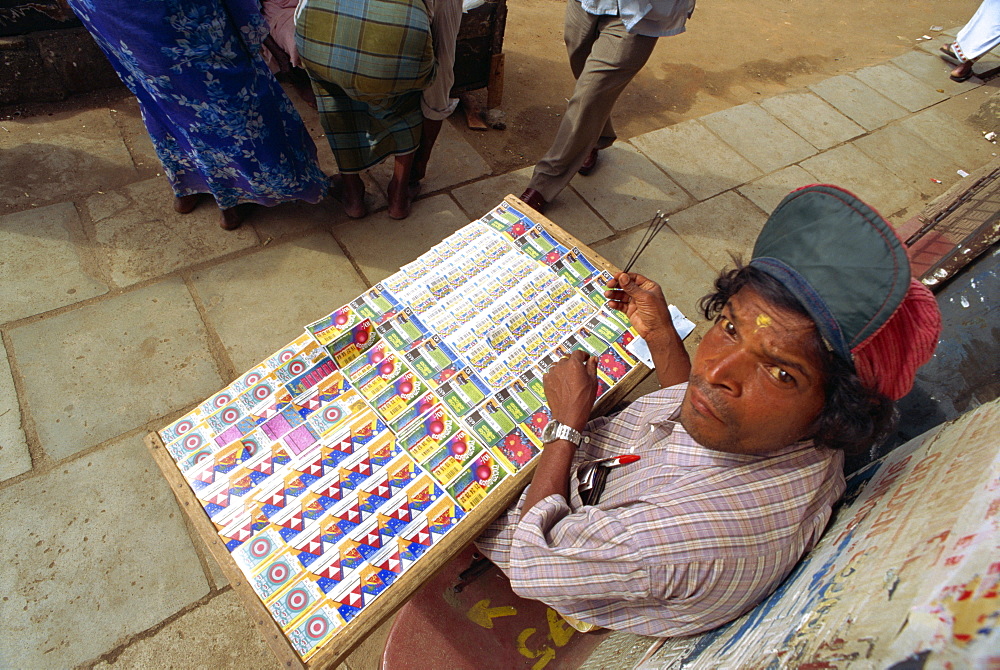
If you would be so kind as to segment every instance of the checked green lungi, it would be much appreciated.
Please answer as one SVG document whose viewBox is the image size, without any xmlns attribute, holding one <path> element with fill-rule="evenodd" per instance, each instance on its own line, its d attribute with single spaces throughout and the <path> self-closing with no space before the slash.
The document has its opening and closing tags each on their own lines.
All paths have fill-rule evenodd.
<svg viewBox="0 0 1000 670">
<path fill-rule="evenodd" d="M 429 17 L 423 0 L 302 0 L 296 18 L 296 41 L 303 65 L 310 75 L 323 127 L 341 172 L 355 173 L 378 163 L 389 155 L 410 153 L 419 146 L 422 117 L 420 105 L 421 91 L 432 83 L 436 71 Z"/>
</svg>

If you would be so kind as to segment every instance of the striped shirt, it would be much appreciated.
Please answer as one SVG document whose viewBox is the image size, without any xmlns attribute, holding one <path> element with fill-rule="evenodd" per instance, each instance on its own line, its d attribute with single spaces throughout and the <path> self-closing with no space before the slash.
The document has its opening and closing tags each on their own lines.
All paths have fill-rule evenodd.
<svg viewBox="0 0 1000 670">
<path fill-rule="evenodd" d="M 731 621 L 757 604 L 778 586 L 802 555 L 815 545 L 829 520 L 833 506 L 845 489 L 842 452 L 820 448 L 804 441 L 765 455 L 732 454 L 708 449 L 695 442 L 675 419 L 686 389 L 686 383 L 644 396 L 616 415 L 590 421 L 572 467 L 570 501 L 557 494 L 546 497 L 520 518 L 520 500 L 476 539 L 477 546 L 507 574 L 516 594 L 546 603 L 559 612 L 602 627 L 655 636 L 680 636 L 702 632 Z M 605 490 L 596 506 L 581 505 L 575 472 L 583 461 L 634 452 L 642 455 L 639 462 L 610 470 Z"/>
</svg>

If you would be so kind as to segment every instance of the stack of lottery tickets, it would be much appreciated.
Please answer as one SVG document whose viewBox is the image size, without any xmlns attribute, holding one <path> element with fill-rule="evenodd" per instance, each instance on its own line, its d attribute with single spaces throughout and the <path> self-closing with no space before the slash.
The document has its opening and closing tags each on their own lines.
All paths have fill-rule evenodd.
<svg viewBox="0 0 1000 670">
<path fill-rule="evenodd" d="M 542 432 L 549 419 L 541 378 L 548 366 L 570 351 L 582 348 L 598 358 L 599 395 L 605 394 L 638 363 L 625 347 L 636 336 L 622 315 L 608 308 L 603 294 L 609 275 L 598 270 L 578 249 L 568 249 L 506 202 L 487 215 L 460 230 L 347 305 L 305 328 L 307 332 L 159 433 L 165 445 L 248 580 L 303 660 L 310 658 L 471 511 L 503 480 L 526 466 L 540 453 Z"/>
</svg>

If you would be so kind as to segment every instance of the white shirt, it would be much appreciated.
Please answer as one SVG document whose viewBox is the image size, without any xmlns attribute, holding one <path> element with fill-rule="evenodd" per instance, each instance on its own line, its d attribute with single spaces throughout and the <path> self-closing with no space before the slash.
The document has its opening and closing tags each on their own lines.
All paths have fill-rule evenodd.
<svg viewBox="0 0 1000 670">
<path fill-rule="evenodd" d="M 588 13 L 594 15 L 619 15 L 629 33 L 658 37 L 672 36 L 684 32 L 686 21 L 694 10 L 695 0 L 580 0 L 583 9 Z"/>
</svg>

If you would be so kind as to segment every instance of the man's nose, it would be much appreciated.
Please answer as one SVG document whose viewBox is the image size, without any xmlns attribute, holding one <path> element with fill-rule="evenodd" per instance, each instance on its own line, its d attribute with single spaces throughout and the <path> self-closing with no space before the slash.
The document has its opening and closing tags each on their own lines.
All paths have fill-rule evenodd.
<svg viewBox="0 0 1000 670">
<path fill-rule="evenodd" d="M 706 361 L 706 366 L 703 377 L 709 383 L 735 395 L 739 395 L 749 370 L 751 363 L 746 353 L 737 348 L 727 348 Z"/>
</svg>

